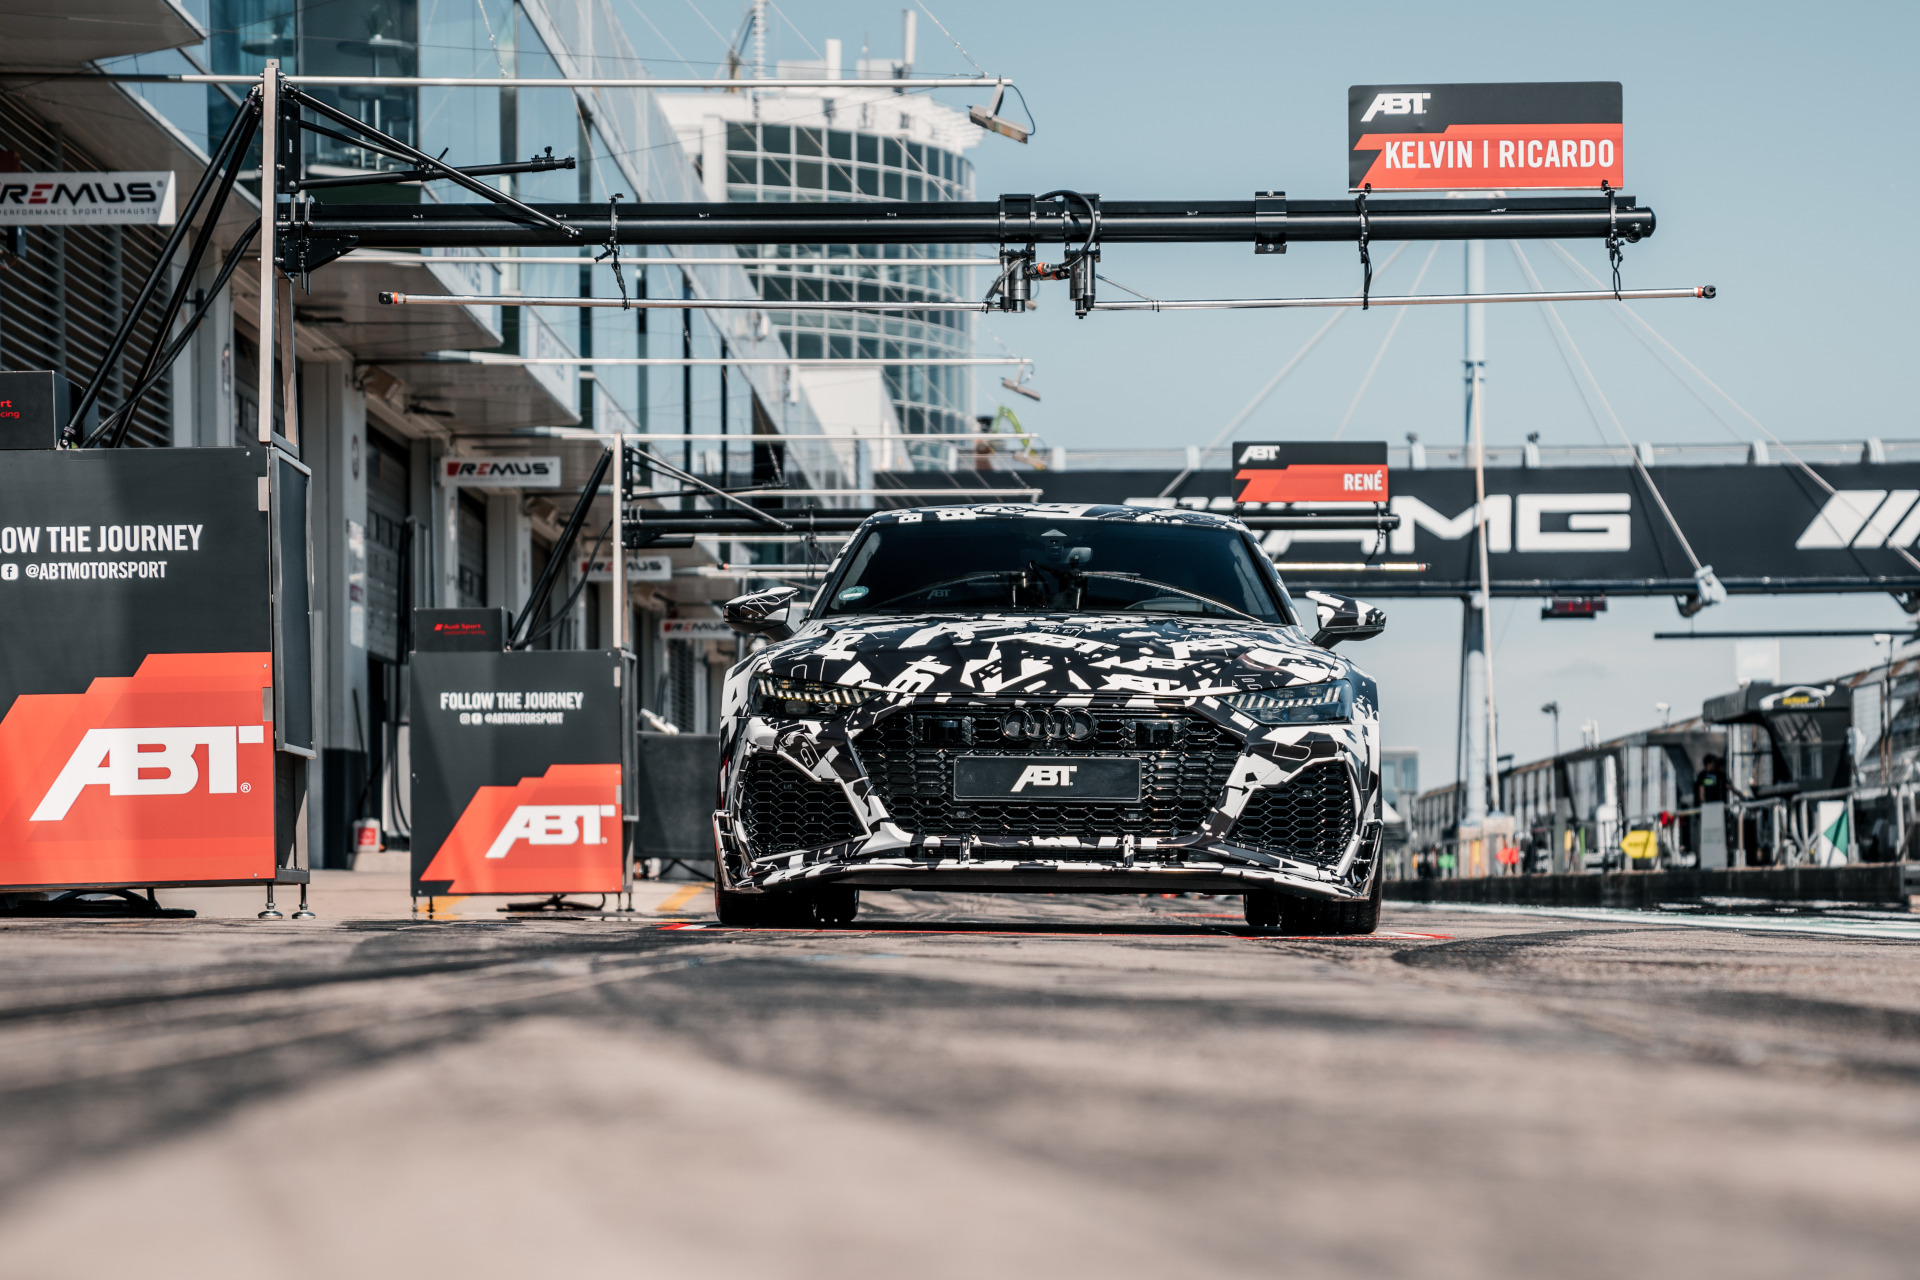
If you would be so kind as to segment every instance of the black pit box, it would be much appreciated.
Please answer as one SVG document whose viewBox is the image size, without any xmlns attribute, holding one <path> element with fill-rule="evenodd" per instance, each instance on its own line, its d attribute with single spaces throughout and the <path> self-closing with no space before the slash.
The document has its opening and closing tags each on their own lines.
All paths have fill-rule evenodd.
<svg viewBox="0 0 1920 1280">
<path fill-rule="evenodd" d="M 59 447 L 61 432 L 69 418 L 79 390 L 65 377 L 49 371 L 0 371 L 0 450 L 45 450 Z M 97 405 L 81 428 L 82 436 L 91 431 L 97 420 Z"/>
</svg>

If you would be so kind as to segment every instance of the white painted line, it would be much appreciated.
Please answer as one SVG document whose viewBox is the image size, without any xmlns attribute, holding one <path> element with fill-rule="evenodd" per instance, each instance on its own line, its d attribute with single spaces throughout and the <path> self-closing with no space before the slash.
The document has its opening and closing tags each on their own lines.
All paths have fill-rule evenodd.
<svg viewBox="0 0 1920 1280">
<path fill-rule="evenodd" d="M 1920 920 L 1910 916 L 1893 916 L 1886 921 L 1846 920 L 1749 916 L 1710 916 L 1669 912 L 1488 904 L 1421 903 L 1400 901 L 1387 904 L 1394 908 L 1493 914 L 1535 915 L 1623 923 L 1674 925 L 1711 929 L 1760 932 L 1784 932 L 1881 939 L 1920 941 Z"/>
</svg>

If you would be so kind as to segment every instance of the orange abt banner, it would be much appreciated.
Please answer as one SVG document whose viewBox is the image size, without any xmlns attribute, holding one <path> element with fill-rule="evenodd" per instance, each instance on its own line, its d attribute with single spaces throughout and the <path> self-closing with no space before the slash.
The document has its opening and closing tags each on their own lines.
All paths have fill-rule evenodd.
<svg viewBox="0 0 1920 1280">
<path fill-rule="evenodd" d="M 1234 445 L 1235 481 L 1241 486 L 1235 499 L 1239 503 L 1387 503 L 1389 496 L 1385 442 L 1244 442 Z"/>
<path fill-rule="evenodd" d="M 1449 125 L 1442 134 L 1366 133 L 1356 142 L 1356 150 L 1379 152 L 1359 180 L 1377 190 L 1461 190 L 1600 187 L 1603 180 L 1616 189 L 1623 183 L 1622 128 L 1621 124 Z"/>
<path fill-rule="evenodd" d="M 554 764 L 540 777 L 523 778 L 514 786 L 480 786 L 419 878 L 447 895 L 535 893 L 620 893 L 625 887 L 619 764 Z"/>
<path fill-rule="evenodd" d="M 275 872 L 272 726 L 262 719 L 270 700 L 271 654 L 259 652 L 147 655 L 132 677 L 94 679 L 83 694 L 20 694 L 0 721 L 0 888 L 272 880 Z"/>
</svg>

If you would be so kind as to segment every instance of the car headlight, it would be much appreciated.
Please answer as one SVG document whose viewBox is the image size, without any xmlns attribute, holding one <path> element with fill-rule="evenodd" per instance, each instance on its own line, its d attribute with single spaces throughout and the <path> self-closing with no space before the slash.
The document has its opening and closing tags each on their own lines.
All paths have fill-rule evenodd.
<svg viewBox="0 0 1920 1280">
<path fill-rule="evenodd" d="M 1263 723 L 1285 724 L 1345 721 L 1351 719 L 1353 706 L 1353 686 L 1347 679 L 1276 689 L 1243 692 L 1221 699 L 1226 705 Z"/>
<path fill-rule="evenodd" d="M 795 717 L 842 714 L 877 695 L 878 691 L 834 684 L 790 679 L 763 674 L 756 678 L 756 710 L 761 714 Z"/>
</svg>

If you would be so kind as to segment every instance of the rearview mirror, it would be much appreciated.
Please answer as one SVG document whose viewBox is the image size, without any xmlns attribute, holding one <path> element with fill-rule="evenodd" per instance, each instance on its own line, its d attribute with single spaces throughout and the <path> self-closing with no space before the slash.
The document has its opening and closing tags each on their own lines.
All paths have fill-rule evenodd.
<svg viewBox="0 0 1920 1280">
<path fill-rule="evenodd" d="M 740 596 L 728 601 L 723 607 L 723 618 L 733 630 L 746 634 L 764 636 L 776 640 L 786 639 L 795 633 L 789 621 L 794 600 L 801 594 L 796 587 L 784 586 Z"/>
<path fill-rule="evenodd" d="M 1316 609 L 1314 644 L 1330 649 L 1342 641 L 1357 641 L 1374 637 L 1384 630 L 1386 620 L 1383 610 L 1355 599 L 1330 593 L 1312 591 L 1305 593 Z"/>
</svg>

